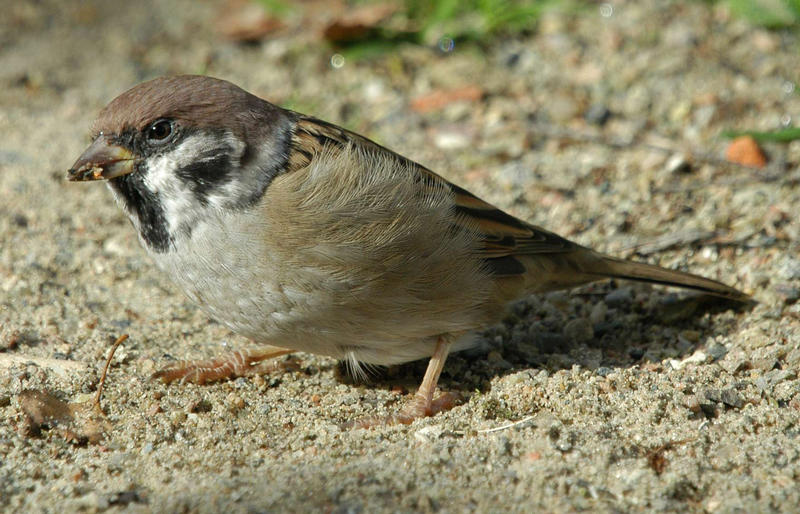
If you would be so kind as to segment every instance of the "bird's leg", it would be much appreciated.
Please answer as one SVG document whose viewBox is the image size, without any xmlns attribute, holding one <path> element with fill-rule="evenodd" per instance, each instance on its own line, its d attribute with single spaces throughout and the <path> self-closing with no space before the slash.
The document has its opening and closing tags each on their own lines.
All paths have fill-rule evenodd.
<svg viewBox="0 0 800 514">
<path fill-rule="evenodd" d="M 430 416 L 454 406 L 454 399 L 452 394 L 444 393 L 434 400 L 434 395 L 439 378 L 449 352 L 452 342 L 449 338 L 440 337 L 437 342 L 436 348 L 430 360 L 422 382 L 413 399 L 396 417 L 398 423 L 409 424 L 416 418 Z"/>
<path fill-rule="evenodd" d="M 434 415 L 440 412 L 448 410 L 454 407 L 458 399 L 458 395 L 452 393 L 444 392 L 434 399 L 434 395 L 439 378 L 453 341 L 450 336 L 440 336 L 420 386 L 411 402 L 407 405 L 397 414 L 384 417 L 371 417 L 346 424 L 345 428 L 367 428 L 379 425 L 406 424 L 412 423 L 415 419 Z"/>
<path fill-rule="evenodd" d="M 166 383 L 177 381 L 199 384 L 216 381 L 229 379 L 254 373 L 263 370 L 258 364 L 265 360 L 290 353 L 294 350 L 272 346 L 260 347 L 262 348 L 235 351 L 227 353 L 219 357 L 206 360 L 183 360 L 172 364 L 154 373 L 151 378 L 161 380 Z M 279 368 L 278 363 L 274 367 Z"/>
</svg>

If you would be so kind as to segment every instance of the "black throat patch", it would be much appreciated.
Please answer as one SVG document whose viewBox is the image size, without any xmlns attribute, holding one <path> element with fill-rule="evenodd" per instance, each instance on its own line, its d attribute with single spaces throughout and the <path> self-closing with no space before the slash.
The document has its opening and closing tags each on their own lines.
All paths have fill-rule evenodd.
<svg viewBox="0 0 800 514">
<path fill-rule="evenodd" d="M 142 238 L 149 248 L 156 253 L 164 253 L 168 251 L 173 241 L 169 231 L 163 207 L 157 195 L 144 186 L 141 173 L 134 172 L 111 180 L 109 184 L 121 198 L 130 214 L 137 217 L 139 224 L 139 231 Z"/>
</svg>

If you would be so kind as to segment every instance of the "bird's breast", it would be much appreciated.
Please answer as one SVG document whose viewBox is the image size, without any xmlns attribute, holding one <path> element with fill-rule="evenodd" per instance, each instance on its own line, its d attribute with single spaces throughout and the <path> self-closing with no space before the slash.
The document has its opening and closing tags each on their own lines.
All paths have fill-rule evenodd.
<svg viewBox="0 0 800 514">
<path fill-rule="evenodd" d="M 190 234 L 176 238 L 174 248 L 164 253 L 150 252 L 158 267 L 168 274 L 186 295 L 210 315 L 241 335 L 257 340 L 267 338 L 282 331 L 284 326 L 303 303 L 305 295 L 287 288 L 282 281 L 283 270 L 253 232 L 253 221 L 243 214 L 212 218 L 196 224 Z"/>
</svg>

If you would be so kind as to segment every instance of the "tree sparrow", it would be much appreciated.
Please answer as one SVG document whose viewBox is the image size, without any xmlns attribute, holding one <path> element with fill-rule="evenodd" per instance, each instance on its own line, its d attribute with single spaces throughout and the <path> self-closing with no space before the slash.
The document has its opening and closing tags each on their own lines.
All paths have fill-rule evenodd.
<svg viewBox="0 0 800 514">
<path fill-rule="evenodd" d="M 177 76 L 150 80 L 120 95 L 102 110 L 95 124 L 96 138 L 67 173 L 72 182 L 105 179 L 118 203 L 128 215 L 149 255 L 199 307 L 234 331 L 268 347 L 237 352 L 209 361 L 183 361 L 156 374 L 166 381 L 180 379 L 199 383 L 239 375 L 261 360 L 297 350 L 344 359 L 357 372 L 361 363 L 391 365 L 430 357 L 426 374 L 412 402 L 387 422 L 408 422 L 452 406 L 452 396 L 433 397 L 448 352 L 466 349 L 476 343 L 475 332 L 500 320 L 507 303 L 529 294 L 567 288 L 611 277 L 685 287 L 735 300 L 747 300 L 749 296 L 719 282 L 690 274 L 603 255 L 503 212 L 424 167 L 361 136 L 324 121 L 275 106 L 226 81 L 202 76 Z"/>
</svg>

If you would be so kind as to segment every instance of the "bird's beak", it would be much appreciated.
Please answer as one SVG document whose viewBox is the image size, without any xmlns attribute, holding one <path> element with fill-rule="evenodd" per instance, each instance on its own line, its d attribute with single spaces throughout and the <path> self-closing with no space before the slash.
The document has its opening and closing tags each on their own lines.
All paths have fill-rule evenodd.
<svg viewBox="0 0 800 514">
<path fill-rule="evenodd" d="M 115 178 L 132 172 L 134 168 L 134 156 L 129 150 L 113 143 L 105 135 L 100 134 L 82 154 L 67 172 L 67 179 L 71 181 L 89 181 Z"/>
</svg>

